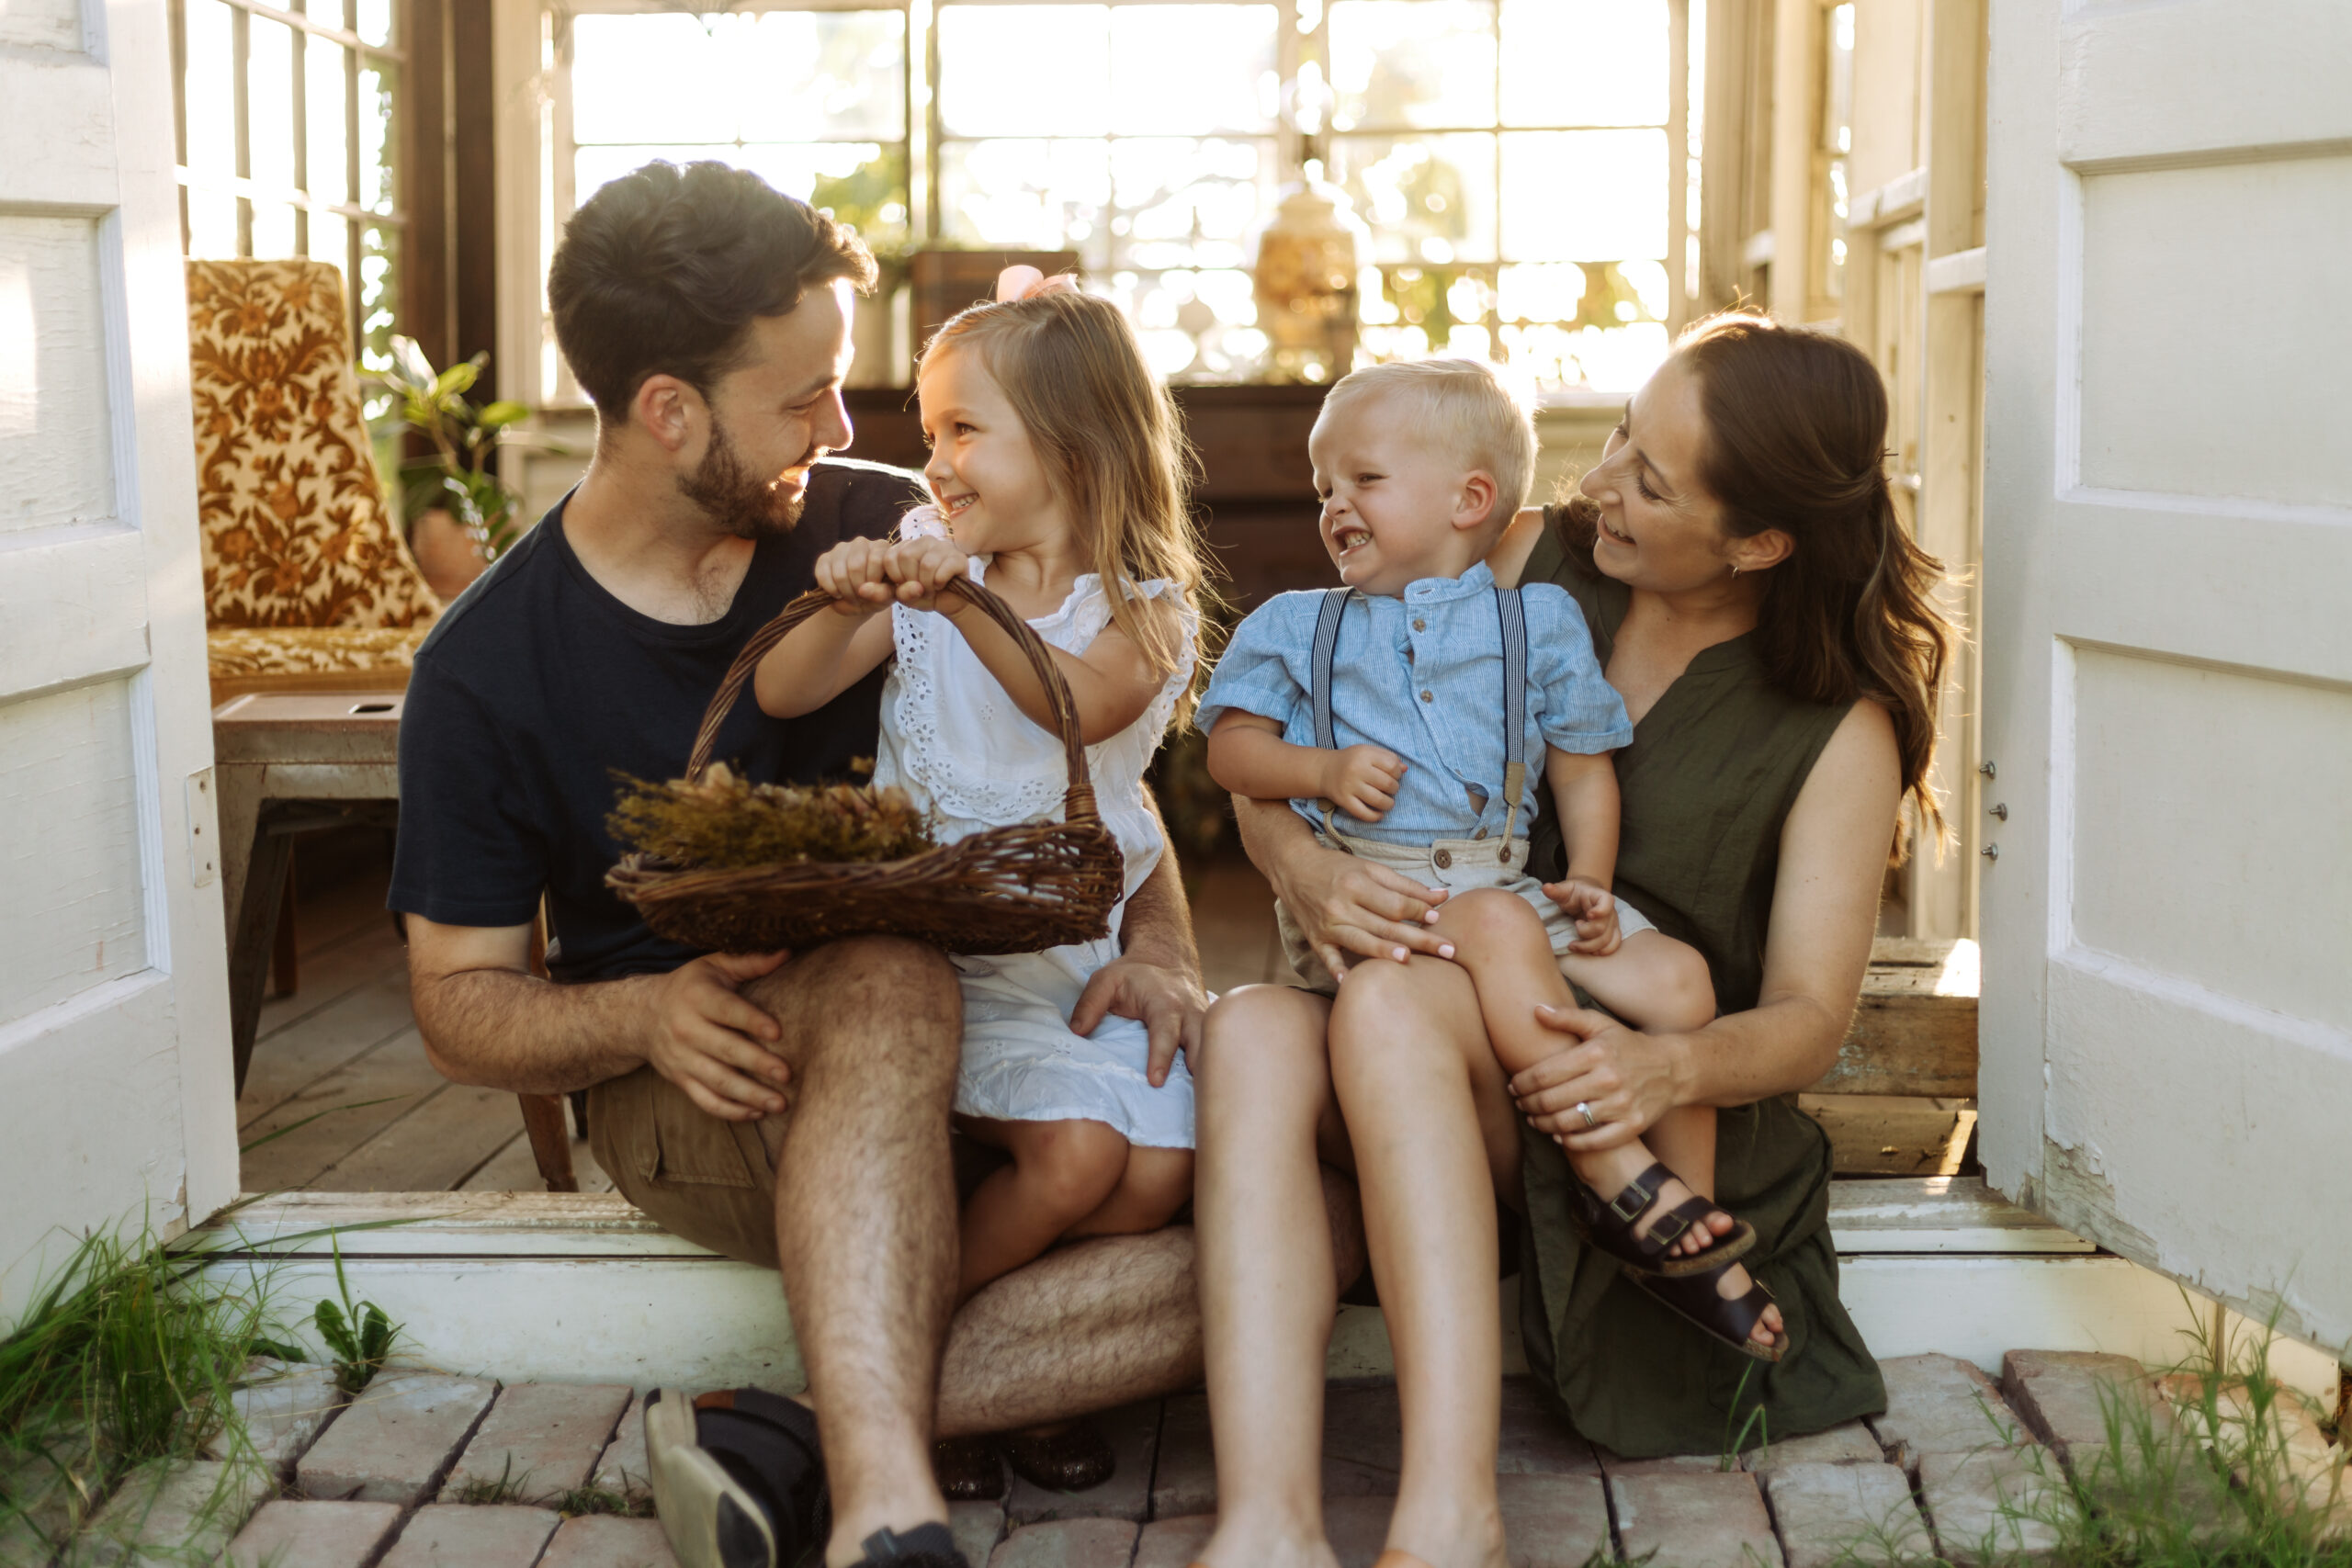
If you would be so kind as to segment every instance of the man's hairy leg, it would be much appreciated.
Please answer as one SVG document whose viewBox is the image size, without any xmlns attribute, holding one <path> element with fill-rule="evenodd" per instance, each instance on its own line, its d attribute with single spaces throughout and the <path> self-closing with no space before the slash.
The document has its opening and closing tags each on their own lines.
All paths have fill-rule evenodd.
<svg viewBox="0 0 2352 1568">
<path fill-rule="evenodd" d="M 745 990 L 785 1026 L 779 1048 L 795 1067 L 791 1114 L 760 1123 L 777 1164 L 776 1218 L 780 1269 L 824 1443 L 835 1521 L 825 1562 L 838 1565 L 861 1561 L 861 1540 L 883 1527 L 900 1531 L 948 1517 L 930 1464 L 930 1430 L 939 1355 L 955 1294 L 956 1197 L 949 1154 L 949 1114 L 960 1040 L 960 997 L 954 973 L 934 950 L 890 939 L 866 938 L 823 946 Z"/>
<path fill-rule="evenodd" d="M 1103 1237 L 1064 1247 L 985 1287 L 957 1313 L 950 1328 L 939 1386 L 938 1433 L 943 1438 L 1038 1426 L 1199 1385 L 1204 1367 L 1193 1230 L 1180 1224 L 1141 1236 Z M 1353 1181 L 1329 1168 L 1321 1173 L 1340 1288 L 1352 1282 L 1364 1265 L 1363 1228 Z"/>
</svg>

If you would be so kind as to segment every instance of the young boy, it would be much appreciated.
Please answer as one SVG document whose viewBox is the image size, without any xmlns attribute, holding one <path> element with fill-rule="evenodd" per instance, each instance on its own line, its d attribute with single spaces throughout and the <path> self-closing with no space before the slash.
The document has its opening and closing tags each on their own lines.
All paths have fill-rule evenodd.
<svg viewBox="0 0 2352 1568">
<path fill-rule="evenodd" d="M 1524 500 L 1537 449 L 1532 421 L 1485 364 L 1465 359 L 1434 359 L 1360 369 L 1333 386 L 1309 440 L 1325 542 L 1346 587 L 1278 595 L 1237 626 L 1200 705 L 1212 776 L 1236 795 L 1290 801 L 1327 843 L 1450 892 L 1434 928 L 1472 978 L 1498 1061 L 1513 1074 L 1557 1053 L 1561 1040 L 1534 1021 L 1537 1005 L 1572 1005 L 1566 977 L 1635 1028 L 1695 1030 L 1713 1018 L 1713 987 L 1703 958 L 1611 897 L 1620 807 L 1611 752 L 1634 739 L 1624 706 L 1601 672 L 1581 613 L 1567 591 L 1549 583 L 1500 592 L 1483 559 Z M 1681 1107 L 1658 1119 L 1642 1141 L 1567 1157 L 1593 1200 L 1585 1212 L 1592 1241 L 1642 1273 L 1679 1278 L 1718 1269 L 1753 1246 L 1754 1231 L 1693 1194 L 1713 1186 L 1715 1125 L 1712 1108 Z M 1537 773 L 1549 782 L 1569 862 L 1561 883 L 1543 886 L 1526 867 Z M 1286 951 L 1310 986 L 1335 991 L 1337 983 L 1278 907 Z"/>
</svg>

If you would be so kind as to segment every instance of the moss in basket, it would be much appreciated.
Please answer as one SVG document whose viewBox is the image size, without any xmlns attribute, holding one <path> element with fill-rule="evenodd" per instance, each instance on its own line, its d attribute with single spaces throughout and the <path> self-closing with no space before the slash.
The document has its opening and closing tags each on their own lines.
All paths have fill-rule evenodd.
<svg viewBox="0 0 2352 1568">
<path fill-rule="evenodd" d="M 624 790 L 607 821 L 608 829 L 624 846 L 689 866 L 711 869 L 742 869 L 794 862 L 846 863 L 887 861 L 910 856 L 935 846 L 926 816 L 901 789 L 847 784 L 805 787 L 751 783 L 720 763 L 707 769 L 699 783 L 680 779 L 657 784 L 616 773 Z"/>
</svg>

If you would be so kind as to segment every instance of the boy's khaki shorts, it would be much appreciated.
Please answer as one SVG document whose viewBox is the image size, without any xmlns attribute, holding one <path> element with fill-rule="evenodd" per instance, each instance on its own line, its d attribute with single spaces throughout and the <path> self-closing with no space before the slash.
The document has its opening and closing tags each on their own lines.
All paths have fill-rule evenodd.
<svg viewBox="0 0 2352 1568">
<path fill-rule="evenodd" d="M 1565 953 L 1577 936 L 1574 922 L 1543 890 L 1542 883 L 1525 871 L 1530 845 L 1524 838 L 1443 839 L 1421 846 L 1387 843 L 1317 829 L 1316 838 L 1328 848 L 1339 848 L 1426 885 L 1442 886 L 1453 894 L 1492 887 L 1514 893 L 1530 904 L 1543 919 L 1555 956 Z M 1307 945 L 1295 919 L 1277 900 L 1275 917 L 1286 956 L 1310 990 L 1335 996 L 1339 982 Z M 1655 928 L 1650 921 L 1622 897 L 1616 902 L 1621 937 Z"/>
</svg>

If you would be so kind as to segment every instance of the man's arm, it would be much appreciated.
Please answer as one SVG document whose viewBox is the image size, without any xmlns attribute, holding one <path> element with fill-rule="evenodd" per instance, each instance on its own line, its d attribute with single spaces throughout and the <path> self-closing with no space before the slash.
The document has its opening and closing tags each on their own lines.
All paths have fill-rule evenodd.
<svg viewBox="0 0 2352 1568">
<path fill-rule="evenodd" d="M 411 913 L 407 918 L 413 1007 L 431 1065 L 452 1081 L 525 1093 L 566 1093 L 624 1075 L 649 1062 L 710 1115 L 747 1122 L 786 1109 L 787 1065 L 765 1047 L 782 1032 L 773 1017 L 736 993 L 740 985 L 776 968 L 786 955 L 706 955 L 670 973 L 562 987 L 528 974 L 529 925 L 488 928 L 443 925 Z"/>
<path fill-rule="evenodd" d="M 1143 1021 L 1149 1036 L 1147 1076 L 1156 1088 L 1163 1084 L 1180 1045 L 1188 1055 L 1197 1046 L 1207 998 L 1201 983 L 1199 955 L 1176 858 L 1161 821 L 1162 852 L 1156 867 L 1127 900 L 1119 934 L 1123 954 L 1092 976 L 1073 1010 L 1069 1025 L 1074 1032 L 1087 1036 L 1110 1014 Z M 1148 790 L 1144 796 L 1157 821 L 1160 812 Z"/>
</svg>

